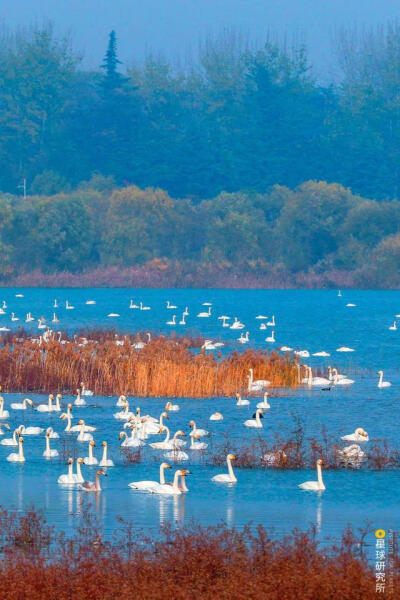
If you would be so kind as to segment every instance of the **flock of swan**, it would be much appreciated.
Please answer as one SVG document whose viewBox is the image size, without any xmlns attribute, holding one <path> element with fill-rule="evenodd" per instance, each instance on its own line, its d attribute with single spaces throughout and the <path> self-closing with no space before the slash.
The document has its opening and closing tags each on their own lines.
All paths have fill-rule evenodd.
<svg viewBox="0 0 400 600">
<path fill-rule="evenodd" d="M 31 436 L 43 436 L 43 458 L 50 460 L 59 457 L 59 452 L 54 446 L 61 436 L 76 435 L 76 441 L 87 448 L 87 455 L 67 460 L 67 472 L 59 476 L 57 481 L 59 485 L 76 487 L 86 492 L 101 492 L 101 477 L 105 476 L 115 463 L 108 457 L 108 442 L 104 440 L 100 442 L 102 449 L 101 459 L 94 456 L 97 445 L 95 440 L 96 428 L 87 423 L 91 414 L 87 407 L 86 397 L 94 395 L 82 385 L 77 389 L 75 401 L 63 407 L 61 394 L 49 395 L 47 403 L 36 405 L 27 397 L 21 402 L 11 402 L 8 410 L 4 404 L 4 398 L 0 396 L 0 445 L 17 449 L 5 458 L 12 463 L 25 463 L 24 438 Z M 177 468 L 171 480 L 167 481 L 166 470 L 171 469 L 170 462 L 178 463 L 189 460 L 190 454 L 207 449 L 208 430 L 198 427 L 193 419 L 186 426 L 176 427 L 174 434 L 165 422 L 173 419 L 172 414 L 179 411 L 179 405 L 167 402 L 160 416 L 142 415 L 139 407 L 132 411 L 127 397 L 120 395 L 113 418 L 122 423 L 118 438 L 121 448 L 140 448 L 146 445 L 153 452 L 162 454 L 158 481 L 149 480 L 135 481 L 126 484 L 133 490 L 162 495 L 177 495 L 188 492 L 186 478 L 190 471 L 185 468 Z M 264 380 L 254 380 L 254 373 L 250 368 L 247 387 L 249 398 L 244 398 L 238 393 L 234 399 L 236 407 L 249 406 L 254 399 L 256 403 L 253 417 L 242 422 L 244 427 L 262 430 L 265 411 L 271 409 L 267 389 L 271 382 Z M 312 366 L 298 362 L 299 383 L 307 388 L 317 387 L 329 389 L 339 386 L 352 386 L 356 381 L 334 368 L 328 367 L 326 377 L 314 376 Z M 59 433 L 47 423 L 37 426 L 22 424 L 14 428 L 11 437 L 4 437 L 10 426 L 3 421 L 10 418 L 10 413 L 28 415 L 31 409 L 45 415 L 58 413 L 64 427 Z M 366 456 L 360 445 L 369 441 L 368 433 L 360 426 L 354 432 L 341 437 L 342 442 L 353 442 L 338 451 L 345 460 L 355 463 L 362 460 Z M 238 317 L 223 314 L 216 317 L 222 328 L 241 331 L 237 341 L 242 344 L 250 343 L 250 333 Z M 230 452 L 226 457 L 227 472 L 215 475 L 211 478 L 213 482 L 233 485 L 238 481 L 233 466 L 236 456 Z M 269 329 L 265 342 L 275 344 L 276 317 L 259 314 L 254 317 L 261 331 Z M 165 309 L 172 312 L 165 323 L 169 328 L 187 324 L 189 309 L 185 306 L 179 319 L 177 306 L 168 300 Z M 299 486 L 302 490 L 322 492 L 325 488 L 322 472 L 323 462 L 319 459 L 316 463 L 317 480 L 302 482 Z M 324 351 L 312 352 L 281 345 L 278 350 L 291 353 L 300 359 L 313 357 L 330 357 L 331 353 Z M 213 315 L 213 304 L 205 301 L 200 310 L 194 316 L 199 319 L 211 319 Z M 128 309 L 148 312 L 152 308 L 144 303 L 131 300 Z M 203 349 L 212 351 L 224 345 L 221 341 L 208 339 L 204 342 Z M 391 383 L 383 379 L 383 370 L 378 370 L 377 388 L 389 388 Z M 99 468 L 94 472 L 94 480 L 84 479 L 83 466 Z M 41 316 L 37 321 L 39 329 L 47 330 L 44 335 L 55 335 Z M 224 421 L 224 415 L 217 410 L 208 417 L 210 421 Z M 335 352 L 355 352 L 354 348 L 339 346 Z M 0 315 L 7 315 L 8 304 L 4 301 L 0 309 Z M 82 409 L 86 409 L 85 418 L 75 419 L 74 413 L 79 413 Z M 36 321 L 30 311 L 26 316 L 25 323 Z M 273 464 L 275 457 L 270 455 L 263 457 L 268 464 Z M 145 346 L 146 342 L 135 342 L 135 347 L 138 351 Z M 65 310 L 72 311 L 76 308 L 66 300 Z M 118 318 L 121 314 L 111 311 L 107 316 L 111 318 Z M 11 322 L 18 322 L 19 318 L 12 311 Z M 52 324 L 59 322 L 56 312 L 53 312 Z M 96 300 L 86 300 L 85 305 L 96 305 Z M 61 306 L 56 299 L 53 304 L 54 311 Z M 397 331 L 397 320 L 388 329 Z M 355 307 L 355 303 L 348 303 L 346 307 Z M 8 327 L 1 327 L 0 331 L 8 331 Z M 188 435 L 190 442 L 183 440 Z M 148 343 L 152 337 L 148 334 Z M 124 343 L 117 339 L 115 343 Z"/>
</svg>

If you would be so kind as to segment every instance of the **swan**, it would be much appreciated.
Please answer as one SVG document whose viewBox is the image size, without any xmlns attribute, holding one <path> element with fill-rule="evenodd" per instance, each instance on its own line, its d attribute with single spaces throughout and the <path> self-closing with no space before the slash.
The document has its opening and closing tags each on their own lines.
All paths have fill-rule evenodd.
<svg viewBox="0 0 400 600">
<path fill-rule="evenodd" d="M 18 453 L 12 453 L 7 456 L 6 460 L 10 462 L 25 462 L 25 459 L 23 451 L 23 444 L 24 440 L 23 437 L 19 437 L 18 444 L 19 449 Z"/>
<path fill-rule="evenodd" d="M 337 454 L 343 458 L 351 462 L 351 461 L 355 460 L 357 461 L 365 458 L 366 454 L 361 448 L 358 444 L 353 444 L 340 450 L 337 451 Z"/>
<path fill-rule="evenodd" d="M 95 305 L 96 303 L 96 301 L 92 300 L 88 300 L 84 303 L 87 305 Z"/>
<path fill-rule="evenodd" d="M 275 317 L 273 314 L 272 317 L 271 321 L 269 321 L 267 322 L 267 326 L 275 327 L 276 325 L 275 321 Z"/>
<path fill-rule="evenodd" d="M 140 440 L 137 436 L 137 429 L 135 425 L 133 428 L 132 426 L 132 432 L 131 437 L 128 437 L 127 433 L 124 431 L 120 432 L 119 436 L 119 440 L 125 438 L 123 442 L 121 443 L 121 447 L 140 447 L 144 446 L 144 442 Z"/>
<path fill-rule="evenodd" d="M 229 326 L 229 328 L 234 330 L 238 329 L 242 329 L 246 326 L 244 324 L 239 321 L 237 317 L 234 317 L 234 322 L 233 324 Z"/>
<path fill-rule="evenodd" d="M 316 463 L 317 473 L 317 481 L 309 481 L 299 484 L 298 488 L 299 487 L 304 490 L 313 491 L 322 491 L 326 489 L 322 478 L 322 469 L 323 461 L 319 458 Z"/>
<path fill-rule="evenodd" d="M 209 432 L 206 430 L 202 429 L 198 429 L 194 420 L 191 420 L 189 424 L 192 429 L 192 432 L 189 434 L 192 435 L 201 437 L 209 435 Z"/>
<path fill-rule="evenodd" d="M 211 421 L 221 421 L 223 420 L 223 416 L 220 412 L 216 412 L 212 414 L 209 419 Z"/>
<path fill-rule="evenodd" d="M 170 301 L 168 299 L 166 308 L 169 309 L 176 309 L 179 308 L 175 305 L 171 305 Z"/>
<path fill-rule="evenodd" d="M 249 332 L 247 331 L 244 337 L 243 335 L 243 331 L 237 341 L 240 343 L 244 344 L 249 342 Z"/>
<path fill-rule="evenodd" d="M 262 315 L 257 315 L 255 318 L 255 319 L 264 320 L 268 319 L 268 316 Z"/>
<path fill-rule="evenodd" d="M 79 483 L 83 483 L 84 479 L 81 470 L 81 464 L 83 464 L 84 460 L 80 457 L 79 456 L 76 460 L 76 474 L 73 475 L 74 481 L 74 483 L 81 484 Z"/>
<path fill-rule="evenodd" d="M 262 391 L 265 387 L 269 386 L 271 382 L 267 380 L 253 380 L 254 372 L 255 371 L 251 368 L 249 369 L 248 384 L 248 391 L 251 392 L 255 392 Z"/>
<path fill-rule="evenodd" d="M 356 304 L 354 303 L 348 303 L 347 302 L 346 307 L 356 307 Z"/>
<path fill-rule="evenodd" d="M 159 442 L 154 442 L 150 444 L 151 447 L 155 449 L 170 449 L 171 445 L 170 438 L 170 431 L 168 427 L 166 426 L 161 426 L 159 430 L 160 433 L 164 431 L 166 431 L 166 436 L 164 440 Z"/>
<path fill-rule="evenodd" d="M 0 397 L 0 419 L 9 418 L 9 412 L 8 410 L 4 410 L 4 399 L 1 395 Z"/>
<path fill-rule="evenodd" d="M 397 321 L 394 321 L 392 326 L 389 326 L 389 330 L 393 330 L 396 331 L 397 329 Z"/>
<path fill-rule="evenodd" d="M 113 414 L 114 418 L 118 420 L 128 420 L 135 415 L 134 414 L 133 412 L 129 411 L 129 404 L 127 400 L 124 405 L 123 410 Z"/>
<path fill-rule="evenodd" d="M 333 381 L 334 385 L 350 385 L 354 384 L 354 380 L 344 377 L 344 376 L 340 378 L 338 376 L 337 369 L 333 369 L 334 376 L 334 380 Z"/>
<path fill-rule="evenodd" d="M 102 470 L 97 470 L 95 476 L 95 482 L 87 481 L 82 482 L 79 488 L 86 492 L 97 492 L 101 491 L 100 481 L 99 478 L 101 475 L 106 476 L 108 475 Z"/>
<path fill-rule="evenodd" d="M 156 486 L 150 488 L 147 490 L 151 493 L 170 495 L 179 495 L 183 492 L 180 489 L 178 484 L 179 478 L 182 474 L 186 475 L 191 472 L 186 469 L 182 470 L 178 470 L 175 472 L 173 481 L 172 485 L 168 484 L 159 484 Z"/>
<path fill-rule="evenodd" d="M 44 432 L 44 428 L 40 427 L 32 426 L 25 427 L 24 425 L 20 425 L 19 428 L 20 434 L 24 436 L 28 435 L 39 435 Z M 57 433 L 56 435 L 58 437 L 59 437 Z"/>
<path fill-rule="evenodd" d="M 144 310 L 146 311 L 150 310 L 150 306 L 147 306 L 143 305 L 143 302 L 140 302 L 139 308 L 140 310 Z"/>
<path fill-rule="evenodd" d="M 97 458 L 93 456 L 93 447 L 95 447 L 95 443 L 93 440 L 88 443 L 88 456 L 84 458 L 84 464 L 87 465 L 96 465 L 99 463 L 98 462 Z"/>
<path fill-rule="evenodd" d="M 139 306 L 135 304 L 134 303 L 132 298 L 130 301 L 129 309 L 139 309 Z"/>
<path fill-rule="evenodd" d="M 39 412 L 52 412 L 54 409 L 52 403 L 54 397 L 51 393 L 48 397 L 48 404 L 41 404 L 36 407 L 36 410 Z"/>
<path fill-rule="evenodd" d="M 340 297 L 342 297 L 342 294 L 340 289 L 339 288 L 337 296 Z"/>
<path fill-rule="evenodd" d="M 167 411 L 173 412 L 174 411 L 179 411 L 180 409 L 179 405 L 175 405 L 168 401 L 165 406 L 164 410 Z"/>
<path fill-rule="evenodd" d="M 128 486 L 132 488 L 132 489 L 148 491 L 149 489 L 159 485 L 166 485 L 165 476 L 165 469 L 171 469 L 171 467 L 168 463 L 164 462 L 160 464 L 159 474 L 159 482 L 155 481 L 147 480 L 138 481 L 129 483 Z"/>
<path fill-rule="evenodd" d="M 237 458 L 234 454 L 228 454 L 226 459 L 228 468 L 228 474 L 220 474 L 213 476 L 211 480 L 215 482 L 222 483 L 236 483 L 237 479 L 233 471 L 232 465 L 231 462 Z"/>
<path fill-rule="evenodd" d="M 82 381 L 81 383 L 81 395 L 84 396 L 94 396 L 93 391 L 86 389 L 85 385 Z"/>
<path fill-rule="evenodd" d="M 103 454 L 100 463 L 99 463 L 101 467 L 110 467 L 114 466 L 114 462 L 110 459 L 107 458 L 107 454 L 108 448 L 107 442 L 103 441 L 102 443 L 103 449 Z"/>
<path fill-rule="evenodd" d="M 287 462 L 287 457 L 286 453 L 282 450 L 276 450 L 278 451 L 274 451 L 266 452 L 261 458 L 262 461 L 265 465 L 270 466 L 274 466 L 281 465 Z"/>
<path fill-rule="evenodd" d="M 58 304 L 56 299 L 55 299 L 53 304 L 53 308 L 58 308 Z"/>
<path fill-rule="evenodd" d="M 26 316 L 25 322 L 27 323 L 31 322 L 35 320 L 31 313 L 29 311 Z"/>
<path fill-rule="evenodd" d="M 14 429 L 12 438 L 3 438 L 0 442 L 1 445 L 12 446 L 18 446 L 17 435 L 19 436 L 20 434 L 20 432 L 18 428 L 17 428 L 15 429 Z"/>
<path fill-rule="evenodd" d="M 312 372 L 312 368 L 308 366 L 308 378 L 307 383 L 309 387 L 313 386 L 328 385 L 331 383 L 329 379 L 321 377 L 313 377 Z"/>
<path fill-rule="evenodd" d="M 113 318 L 119 317 L 121 315 L 117 313 L 110 313 L 106 316 Z"/>
<path fill-rule="evenodd" d="M 336 348 L 336 352 L 354 352 L 354 349 L 349 347 L 342 346 L 337 349 Z"/>
<path fill-rule="evenodd" d="M 259 327 L 260 330 L 265 330 L 267 329 L 267 325 L 265 323 L 261 323 Z"/>
<path fill-rule="evenodd" d="M 79 434 L 77 437 L 77 441 L 82 442 L 92 441 L 93 440 L 93 436 L 85 430 L 85 422 L 81 419 L 78 423 L 79 430 Z M 72 427 L 71 430 L 72 432 Z"/>
<path fill-rule="evenodd" d="M 192 450 L 203 450 L 207 448 L 208 446 L 208 444 L 204 442 L 193 441 L 196 440 L 194 439 L 198 440 L 201 438 L 200 437 L 196 435 L 191 435 L 191 443 L 189 449 Z"/>
<path fill-rule="evenodd" d="M 313 356 L 318 357 L 328 357 L 331 355 L 325 351 L 320 351 L 312 354 Z"/>
<path fill-rule="evenodd" d="M 236 393 L 235 396 L 237 400 L 236 405 L 237 406 L 246 406 L 250 404 L 250 401 L 247 399 L 243 399 L 240 394 Z"/>
<path fill-rule="evenodd" d="M 75 400 L 74 403 L 75 406 L 84 406 L 86 405 L 86 401 L 81 397 L 81 390 L 79 389 L 77 389 L 77 395 Z"/>
<path fill-rule="evenodd" d="M 164 453 L 164 457 L 169 459 L 173 459 L 175 461 L 179 461 L 188 460 L 189 456 L 186 452 L 183 451 L 176 448 Z"/>
<path fill-rule="evenodd" d="M 197 314 L 197 317 L 200 318 L 207 318 L 211 316 L 211 312 L 212 308 L 211 306 L 208 306 L 208 311 L 202 311 Z"/>
<path fill-rule="evenodd" d="M 46 438 L 46 443 L 45 450 L 43 453 L 43 457 L 48 458 L 53 458 L 58 456 L 59 454 L 57 450 L 55 449 L 51 449 L 50 446 L 50 433 L 52 432 L 48 431 L 52 428 L 50 428 L 46 431 L 45 440 Z"/>
<path fill-rule="evenodd" d="M 294 355 L 299 357 L 302 358 L 307 358 L 311 355 L 310 354 L 308 350 L 295 350 L 294 353 Z M 304 366 L 306 366 L 305 364 Z"/>
<path fill-rule="evenodd" d="M 266 342 L 271 343 L 275 343 L 276 339 L 275 341 L 274 330 L 272 330 L 271 335 L 266 338 L 265 339 Z"/>
<path fill-rule="evenodd" d="M 74 462 L 72 458 L 68 458 L 68 472 L 69 473 L 60 475 L 57 480 L 58 484 L 71 484 L 75 483 L 75 477 L 76 477 L 73 473 L 73 462 Z"/>
<path fill-rule="evenodd" d="M 15 316 L 14 312 L 12 312 L 11 315 L 11 321 L 19 321 L 19 318 Z"/>
<path fill-rule="evenodd" d="M 163 429 L 164 425 L 163 419 L 169 419 L 168 414 L 166 411 L 162 412 L 158 421 L 156 420 L 152 417 L 144 417 L 146 425 L 146 434 L 152 435 L 161 433 L 160 429 L 161 430 Z"/>
<path fill-rule="evenodd" d="M 65 306 L 66 310 L 73 310 L 75 307 L 69 304 L 69 302 L 67 299 Z"/>
<path fill-rule="evenodd" d="M 179 320 L 179 325 L 186 325 L 185 314 L 186 313 L 183 313 L 180 322 Z"/>
<path fill-rule="evenodd" d="M 26 410 L 28 405 L 32 407 L 34 406 L 34 405 L 33 401 L 28 398 L 25 398 L 22 403 L 12 403 L 10 404 L 10 408 L 14 410 Z"/>
<path fill-rule="evenodd" d="M 63 394 L 58 393 L 56 396 L 56 404 L 54 408 L 53 406 L 53 411 L 56 412 L 60 412 L 61 410 L 60 399 L 61 401 L 62 395 Z"/>
<path fill-rule="evenodd" d="M 357 428 L 354 433 L 346 435 L 341 437 L 342 440 L 347 441 L 365 442 L 369 441 L 369 437 L 367 432 L 362 428 Z"/>
<path fill-rule="evenodd" d="M 116 405 L 118 407 L 123 407 L 125 404 L 127 400 L 127 397 L 124 395 L 120 395 L 117 400 Z"/>
<path fill-rule="evenodd" d="M 281 352 L 290 352 L 294 349 L 292 347 L 284 346 L 283 345 L 280 349 Z"/>
<path fill-rule="evenodd" d="M 262 428 L 263 426 L 261 420 L 261 415 L 263 415 L 263 411 L 264 412 L 262 408 L 257 408 L 254 418 L 246 420 L 243 424 L 247 427 L 258 428 Z"/>
<path fill-rule="evenodd" d="M 56 313 L 53 313 L 52 323 L 57 323 L 59 322 L 59 318 L 58 320 Z"/>
<path fill-rule="evenodd" d="M 268 394 L 266 391 L 264 394 L 263 401 L 262 401 L 257 404 L 257 408 L 268 409 L 270 408 L 270 404 L 268 402 Z"/>
<path fill-rule="evenodd" d="M 391 383 L 387 381 L 383 381 L 383 371 L 381 370 L 379 371 L 378 372 L 379 376 L 379 380 L 377 386 L 379 388 L 386 388 L 391 386 Z"/>
<path fill-rule="evenodd" d="M 176 324 L 176 315 L 173 315 L 172 320 L 167 321 L 166 324 L 170 326 L 175 326 Z"/>
</svg>

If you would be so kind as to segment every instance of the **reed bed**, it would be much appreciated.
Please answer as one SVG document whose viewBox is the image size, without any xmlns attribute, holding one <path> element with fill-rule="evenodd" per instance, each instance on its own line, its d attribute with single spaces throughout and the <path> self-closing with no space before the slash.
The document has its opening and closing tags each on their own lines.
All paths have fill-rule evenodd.
<svg viewBox="0 0 400 600">
<path fill-rule="evenodd" d="M 0 541 L 2 556 L 0 567 L 0 597 L 4 600 L 89 600 L 114 600 L 118 598 L 139 598 L 149 600 L 166 598 L 210 600 L 258 600 L 263 597 L 272 600 L 292 600 L 296 598 L 311 600 L 372 600 L 377 597 L 374 567 L 368 560 L 367 548 L 374 534 L 368 526 L 356 531 L 346 529 L 336 544 L 326 540 L 322 546 L 317 540 L 315 530 L 306 532 L 294 531 L 280 540 L 263 526 L 256 528 L 230 529 L 226 526 L 203 527 L 192 524 L 181 529 L 164 528 L 156 538 L 147 538 L 130 523 L 120 518 L 120 526 L 111 540 L 105 540 L 100 527 L 87 505 L 82 507 L 83 518 L 77 531 L 70 537 L 55 532 L 40 513 L 31 508 L 22 514 L 0 509 Z M 400 583 L 400 559 L 397 541 L 394 537 L 390 568 L 387 572 L 385 594 L 377 594 L 389 600 L 397 600 Z"/>
<path fill-rule="evenodd" d="M 268 379 L 274 387 L 293 387 L 297 385 L 296 363 L 288 357 L 284 357 L 275 352 L 259 350 L 248 350 L 242 353 L 233 352 L 224 356 L 192 351 L 190 347 L 191 338 L 168 338 L 161 336 L 150 341 L 140 350 L 136 349 L 128 336 L 118 339 L 93 339 L 89 335 L 83 338 L 76 336 L 71 340 L 40 342 L 20 335 L 10 340 L 6 338 L 0 348 L 0 384 L 6 391 L 21 392 L 74 392 L 82 382 L 96 394 L 107 395 L 123 394 L 146 397 L 153 396 L 201 398 L 207 397 L 232 396 L 237 392 L 247 389 L 247 378 L 250 368 L 254 368 L 254 379 Z"/>
</svg>

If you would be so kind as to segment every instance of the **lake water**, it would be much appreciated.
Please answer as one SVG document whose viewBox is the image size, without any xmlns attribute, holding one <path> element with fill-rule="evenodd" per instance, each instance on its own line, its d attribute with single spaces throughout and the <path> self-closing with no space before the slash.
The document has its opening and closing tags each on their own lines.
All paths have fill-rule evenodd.
<svg viewBox="0 0 400 600">
<path fill-rule="evenodd" d="M 37 324 L 25 324 L 25 315 L 29 310 L 37 318 L 43 315 L 49 322 L 55 310 L 60 321 L 56 328 L 74 330 L 80 327 L 113 327 L 122 332 L 155 331 L 202 334 L 209 338 L 222 340 L 228 349 L 244 349 L 237 341 L 240 332 L 221 327 L 220 314 L 237 316 L 250 334 L 249 346 L 274 347 L 285 345 L 314 352 L 324 350 L 332 355 L 327 358 L 310 357 L 306 362 L 316 367 L 337 366 L 340 372 L 351 375 L 356 384 L 324 392 L 319 388 L 295 390 L 270 399 L 271 409 L 266 412 L 262 430 L 251 431 L 242 422 L 253 414 L 257 399 L 252 399 L 250 407 L 237 407 L 232 398 L 176 399 L 181 411 L 171 412 L 168 424 L 173 432 L 180 428 L 188 433 L 190 419 L 212 433 L 209 443 L 218 445 L 228 436 L 246 443 L 261 437 L 269 440 L 278 432 L 283 437 L 291 435 L 295 417 L 302 418 L 307 436 L 319 435 L 324 425 L 332 443 L 339 443 L 341 435 L 352 433 L 359 425 L 368 431 L 371 442 L 385 439 L 398 448 L 400 375 L 399 364 L 400 331 L 388 330 L 400 310 L 400 291 L 343 291 L 341 298 L 336 291 L 296 290 L 243 290 L 1 289 L 0 299 L 7 302 L 7 313 L 0 316 L 0 326 L 15 329 L 21 325 L 37 333 Z M 0 446 L 0 504 L 20 510 L 31 504 L 43 509 L 50 522 L 67 531 L 79 524 L 83 503 L 91 503 L 107 534 L 111 534 L 120 516 L 133 521 L 137 527 L 156 530 L 162 523 L 184 524 L 194 520 L 203 524 L 225 523 L 240 526 L 250 521 L 274 528 L 276 535 L 315 524 L 321 537 L 338 537 L 346 525 L 361 526 L 368 520 L 376 528 L 400 530 L 399 495 L 400 471 L 324 471 L 326 491 L 321 495 L 302 491 L 296 486 L 303 481 L 316 479 L 315 472 L 306 470 L 236 469 L 238 483 L 232 487 L 210 482 L 214 474 L 226 471 L 226 467 L 211 467 L 190 454 L 184 465 L 192 471 L 188 479 L 189 493 L 175 497 L 161 497 L 131 490 L 128 486 L 129 481 L 158 478 L 158 466 L 163 453 L 145 446 L 141 464 L 126 464 L 120 454 L 118 435 L 123 423 L 113 418 L 116 398 L 97 397 L 87 398 L 87 407 L 73 407 L 74 423 L 80 418 L 97 427 L 95 455 L 100 457 L 102 440 L 106 440 L 116 466 L 108 469 L 108 477 L 102 479 L 103 491 L 95 497 L 75 489 L 67 489 L 57 484 L 57 477 L 67 469 L 63 461 L 43 459 L 44 436 L 25 436 L 26 464 L 10 463 L 4 459 L 14 448 Z M 52 440 L 52 447 L 61 450 L 64 439 L 73 440 L 77 436 L 63 433 L 64 425 L 56 413 L 45 415 L 29 409 L 25 411 L 10 411 L 9 425 L 50 425 L 61 434 L 61 440 Z M 131 407 L 141 406 L 142 413 L 158 417 L 165 404 L 164 398 L 129 398 Z M 265 344 L 271 328 L 260 332 L 257 314 L 276 315 L 275 344 Z M 186 305 L 189 311 L 186 326 L 169 327 L 165 323 L 176 313 L 178 322 Z M 382 369 L 392 387 L 377 389 L 377 369 Z M 213 303 L 211 318 L 197 318 L 196 314 L 204 309 L 203 302 Z M 151 307 L 149 311 L 129 310 L 130 298 Z M 17 398 L 22 399 L 26 395 L 4 393 L 6 408 Z M 223 422 L 211 422 L 208 417 L 218 409 L 224 416 Z M 75 442 L 80 456 L 87 456 L 87 444 Z M 82 467 L 86 479 L 93 479 L 95 467 Z M 339 353 L 335 350 L 342 345 L 354 348 L 354 352 Z M 46 402 L 46 396 L 30 394 L 35 403 Z M 166 310 L 167 299 L 179 309 Z M 64 310 L 67 299 L 75 310 Z M 11 321 L 12 310 L 21 321 Z M 96 305 L 85 305 L 86 300 L 96 300 Z M 162 436 L 153 436 L 147 441 L 158 441 Z M 56 297 L 60 308 L 51 308 Z M 110 312 L 120 314 L 117 318 L 107 317 Z"/>
</svg>

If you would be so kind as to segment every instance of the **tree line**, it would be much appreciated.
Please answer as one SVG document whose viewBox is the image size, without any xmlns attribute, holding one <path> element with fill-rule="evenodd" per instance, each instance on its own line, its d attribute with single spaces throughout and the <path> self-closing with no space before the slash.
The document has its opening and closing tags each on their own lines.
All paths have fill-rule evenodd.
<svg viewBox="0 0 400 600">
<path fill-rule="evenodd" d="M 97 69 L 87 69 L 68 39 L 57 36 L 51 24 L 11 32 L 3 28 L 0 37 L 0 191 L 16 194 L 25 177 L 29 194 L 50 194 L 73 189 L 97 172 L 113 177 L 117 185 L 134 184 L 143 188 L 151 186 L 167 190 L 172 197 L 189 197 L 195 200 L 214 197 L 223 191 L 251 190 L 262 193 L 275 184 L 294 187 L 310 179 L 337 182 L 363 196 L 377 199 L 398 198 L 400 178 L 400 24 L 390 23 L 384 27 L 362 32 L 343 30 L 337 37 L 331 54 L 339 76 L 330 83 L 322 83 L 315 78 L 305 48 L 300 45 L 290 47 L 268 40 L 263 47 L 255 48 L 238 35 L 229 32 L 202 42 L 197 55 L 180 66 L 171 61 L 149 54 L 142 64 L 129 67 L 119 64 L 115 32 L 111 33 L 104 60 Z"/>
<path fill-rule="evenodd" d="M 266 192 L 222 192 L 215 197 L 198 202 L 191 199 L 175 199 L 159 188 L 140 188 L 136 186 L 113 188 L 109 178 L 97 174 L 72 192 L 46 196 L 32 196 L 26 199 L 20 196 L 2 195 L 0 199 L 0 227 L 1 277 L 4 282 L 19 273 L 36 270 L 48 274 L 64 272 L 80 273 L 91 269 L 157 266 L 161 270 L 173 263 L 175 269 L 185 264 L 212 265 L 224 270 L 260 274 L 274 271 L 288 274 L 313 273 L 317 278 L 327 273 L 350 273 L 357 285 L 391 286 L 400 285 L 400 201 L 379 201 L 366 199 L 337 184 L 309 181 L 292 189 L 275 184 Z"/>
</svg>

